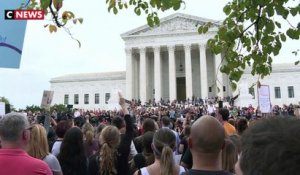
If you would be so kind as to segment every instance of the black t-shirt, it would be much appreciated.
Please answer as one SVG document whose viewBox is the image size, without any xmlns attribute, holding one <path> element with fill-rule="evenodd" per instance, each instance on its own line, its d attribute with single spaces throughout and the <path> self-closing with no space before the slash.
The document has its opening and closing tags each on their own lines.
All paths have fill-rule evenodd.
<svg viewBox="0 0 300 175">
<path fill-rule="evenodd" d="M 185 164 L 186 164 L 187 167 L 185 168 L 191 169 L 192 165 L 193 165 L 193 161 L 191 152 L 189 148 L 187 148 L 187 149 L 183 155 L 181 161 Z"/>
<path fill-rule="evenodd" d="M 196 170 L 190 169 L 192 170 L 188 170 L 187 172 L 180 174 L 183 175 L 232 175 L 232 174 L 226 171 L 214 171 L 200 170 Z"/>
</svg>

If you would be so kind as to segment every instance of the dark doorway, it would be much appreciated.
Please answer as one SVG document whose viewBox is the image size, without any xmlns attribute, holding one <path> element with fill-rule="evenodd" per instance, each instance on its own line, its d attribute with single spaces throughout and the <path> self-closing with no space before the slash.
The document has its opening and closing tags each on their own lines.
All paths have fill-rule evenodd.
<svg viewBox="0 0 300 175">
<path fill-rule="evenodd" d="M 186 81 L 185 77 L 177 77 L 177 100 L 186 100 Z"/>
</svg>

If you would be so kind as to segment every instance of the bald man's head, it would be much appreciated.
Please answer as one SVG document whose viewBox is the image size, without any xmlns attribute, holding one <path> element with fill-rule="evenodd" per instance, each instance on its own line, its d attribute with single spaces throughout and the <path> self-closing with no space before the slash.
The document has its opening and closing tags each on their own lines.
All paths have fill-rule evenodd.
<svg viewBox="0 0 300 175">
<path fill-rule="evenodd" d="M 225 132 L 223 127 L 219 121 L 215 118 L 207 115 L 203 116 L 196 121 L 192 126 L 191 131 L 191 144 L 190 142 L 191 149 L 197 152 L 208 153 L 218 153 L 222 148 L 224 143 L 225 137 Z"/>
</svg>

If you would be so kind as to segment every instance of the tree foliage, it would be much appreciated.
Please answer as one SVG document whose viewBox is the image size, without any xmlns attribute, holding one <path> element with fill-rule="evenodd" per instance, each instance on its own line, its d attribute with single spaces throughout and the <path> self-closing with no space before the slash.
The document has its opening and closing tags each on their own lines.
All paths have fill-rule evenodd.
<svg viewBox="0 0 300 175">
<path fill-rule="evenodd" d="M 43 111 L 42 110 L 40 106 L 34 105 L 30 105 L 32 106 L 26 106 L 25 112 L 26 110 L 27 112 L 30 111 L 34 113 L 39 112 Z"/>
<path fill-rule="evenodd" d="M 143 13 L 142 12 L 146 14 L 147 16 L 147 22 L 150 27 L 153 27 L 160 24 L 160 22 L 157 11 L 161 11 L 163 12 L 170 9 L 177 10 L 184 4 L 183 0 L 132 0 L 126 1 L 118 0 L 105 0 L 108 5 L 108 12 L 113 11 L 114 14 L 117 14 L 119 10 L 126 9 L 130 6 L 132 6 L 135 14 L 139 16 Z"/>
<path fill-rule="evenodd" d="M 75 18 L 75 14 L 71 11 L 67 10 L 62 10 L 63 4 L 63 0 L 39 0 L 41 1 L 33 0 L 28 0 L 28 2 L 26 3 L 22 3 L 20 7 L 20 9 L 34 10 L 43 10 L 44 12 L 45 17 L 49 17 L 51 19 L 50 22 L 44 25 L 45 28 L 48 28 L 50 33 L 57 32 L 59 28 L 60 29 L 64 29 L 71 37 L 73 39 L 77 41 L 80 48 L 81 44 L 80 41 L 74 38 L 71 33 L 69 29 L 66 25 L 69 24 L 71 25 L 80 23 L 81 25 L 83 22 L 83 18 Z"/>
<path fill-rule="evenodd" d="M 229 76 L 234 90 L 236 88 L 236 84 L 240 79 L 244 71 L 247 66 L 251 67 L 251 75 L 258 75 L 262 78 L 271 73 L 272 69 L 273 57 L 279 54 L 283 44 L 288 38 L 298 40 L 300 35 L 300 22 L 294 26 L 289 22 L 289 19 L 300 17 L 300 5 L 292 0 L 232 0 L 222 9 L 227 16 L 220 26 L 216 35 L 211 39 L 209 39 L 207 44 L 213 54 L 223 54 L 221 71 Z M 181 0 L 131 0 L 127 1 L 113 0 L 106 0 L 108 7 L 108 11 L 113 11 L 114 14 L 117 14 L 119 10 L 126 9 L 132 5 L 135 14 L 139 16 L 144 12 L 147 16 L 147 22 L 150 27 L 160 24 L 159 18 L 157 14 L 158 11 L 165 11 L 170 9 L 177 10 L 185 3 Z M 199 34 L 206 33 L 212 24 L 208 22 L 198 28 Z M 289 29 L 282 29 L 282 22 L 277 20 L 281 18 L 289 24 Z"/>
<path fill-rule="evenodd" d="M 9 100 L 5 97 L 0 97 L 0 102 L 2 102 L 6 104 L 10 104 Z"/>
<path fill-rule="evenodd" d="M 52 113 L 54 110 L 58 112 L 62 112 L 65 113 L 69 111 L 69 109 L 65 106 L 67 105 L 61 104 L 54 104 L 54 105 L 50 107 L 50 112 Z"/>
</svg>

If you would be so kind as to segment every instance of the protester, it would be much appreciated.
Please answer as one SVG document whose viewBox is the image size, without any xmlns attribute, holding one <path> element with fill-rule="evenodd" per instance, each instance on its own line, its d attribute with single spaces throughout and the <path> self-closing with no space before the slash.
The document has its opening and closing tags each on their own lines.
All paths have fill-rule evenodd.
<svg viewBox="0 0 300 175">
<path fill-rule="evenodd" d="M 191 150 L 193 157 L 193 165 L 191 169 L 184 174 L 189 175 L 228 175 L 231 174 L 223 170 L 222 165 L 222 157 L 221 155 L 222 149 L 225 143 L 225 133 L 224 129 L 220 123 L 216 118 L 209 116 L 202 116 L 201 118 L 194 122 L 191 128 L 191 135 L 189 139 L 189 146 Z"/>
<path fill-rule="evenodd" d="M 238 135 L 242 135 L 242 134 L 248 127 L 248 122 L 246 118 L 242 118 L 238 119 L 236 126 L 237 132 Z"/>
<path fill-rule="evenodd" d="M 18 113 L 11 113 L 4 115 L 0 122 L 0 135 L 2 148 L 0 150 L 0 174 L 3 175 L 52 175 L 51 171 L 47 164 L 43 161 L 32 157 L 27 154 L 25 150 L 30 140 L 30 132 L 31 128 L 29 127 L 29 123 L 25 115 Z"/>
<path fill-rule="evenodd" d="M 94 132 L 94 128 L 90 123 L 86 123 L 82 125 L 82 130 L 84 137 L 84 147 L 86 156 L 89 157 L 96 153 L 99 149 L 99 145 L 97 140 L 94 139 L 95 131 Z"/>
<path fill-rule="evenodd" d="M 132 149 L 136 149 L 134 148 L 133 139 L 134 130 L 133 128 L 133 124 L 130 114 L 129 116 L 129 112 L 125 103 L 125 99 L 119 93 L 120 98 L 119 103 L 122 109 L 122 113 L 124 114 L 124 119 L 120 117 L 116 117 L 114 118 L 112 123 L 119 129 L 121 136 L 121 140 L 118 149 L 118 155 L 117 160 L 118 158 L 118 163 L 117 170 L 118 174 L 129 174 L 130 170 L 129 169 L 129 157 L 131 150 Z M 136 150 L 134 154 L 137 154 Z M 132 157 L 134 156 L 133 154 Z"/>
<path fill-rule="evenodd" d="M 225 143 L 224 147 L 222 151 L 222 166 L 223 170 L 227 171 L 231 173 L 234 173 L 234 167 L 238 159 L 238 153 L 237 149 L 235 145 L 231 140 L 232 139 L 225 139 Z"/>
<path fill-rule="evenodd" d="M 53 173 L 53 175 L 62 175 L 62 172 L 61 167 L 56 157 L 50 153 L 49 152 L 48 144 L 47 140 L 46 131 L 44 127 L 38 124 L 35 124 L 31 126 L 31 136 L 30 141 L 26 149 L 28 154 L 33 157 L 38 159 L 42 160 L 47 163 Z"/>
<path fill-rule="evenodd" d="M 175 148 L 176 142 L 176 138 L 174 134 L 170 129 L 166 128 L 160 128 L 154 135 L 152 146 L 153 151 L 155 156 L 155 160 L 154 163 L 135 172 L 135 175 L 161 174 L 162 175 L 179 175 L 184 172 L 186 172 L 184 168 L 178 165 L 176 165 L 173 156 L 173 151 Z"/>
<path fill-rule="evenodd" d="M 184 155 L 184 154 L 186 151 L 188 147 L 188 139 L 190 135 L 191 126 L 190 128 L 190 126 L 186 126 L 183 131 L 182 136 L 179 147 L 179 153 L 183 155 Z"/>
<path fill-rule="evenodd" d="M 155 121 L 153 119 L 149 118 L 148 118 L 143 121 L 142 130 L 142 134 L 147 132 L 150 131 L 154 132 L 156 130 Z M 137 152 L 140 153 L 143 151 L 142 141 L 143 139 L 143 135 L 139 136 L 134 139 L 134 142 Z"/>
<path fill-rule="evenodd" d="M 235 134 L 236 134 L 236 130 L 235 127 L 228 122 L 229 118 L 229 113 L 228 109 L 224 108 L 220 108 L 218 111 L 218 115 L 221 122 L 222 123 L 225 130 L 225 132 L 227 135 L 228 136 Z"/>
<path fill-rule="evenodd" d="M 137 170 L 150 165 L 155 161 L 154 156 L 152 148 L 152 144 L 154 133 L 155 132 L 149 131 L 144 134 L 143 134 L 141 138 L 142 138 L 142 146 L 143 150 L 142 153 L 139 153 L 136 155 L 134 157 L 131 164 L 131 172 L 133 173 Z"/>
<path fill-rule="evenodd" d="M 300 120 L 293 118 L 285 118 L 278 117 L 274 118 L 270 118 L 261 120 L 257 122 L 246 130 L 242 137 L 242 152 L 239 161 L 236 165 L 236 169 L 237 175 L 257 175 L 255 174 L 264 175 L 294 175 L 300 173 L 300 156 Z"/>
<path fill-rule="evenodd" d="M 68 129 L 72 128 L 71 127 L 70 123 L 66 120 L 63 120 L 59 122 L 56 127 L 55 132 L 57 136 L 57 138 L 53 145 L 51 153 L 56 156 L 60 153 L 60 149 L 64 136 Z"/>
<path fill-rule="evenodd" d="M 178 151 L 179 146 L 180 142 L 179 134 L 175 131 L 170 129 L 170 125 L 171 121 L 169 117 L 165 116 L 163 118 L 162 116 L 161 122 L 161 126 L 162 124 L 161 128 L 166 128 L 173 132 L 173 135 L 174 133 L 176 140 L 175 149 L 174 153 L 175 151 L 175 154 L 179 154 Z"/>
<path fill-rule="evenodd" d="M 61 145 L 60 152 L 57 157 L 62 168 L 63 174 L 66 175 L 87 175 L 87 169 L 88 163 L 83 144 L 83 135 L 80 129 L 76 127 L 73 127 L 68 130 L 65 135 Z"/>
<path fill-rule="evenodd" d="M 101 147 L 99 152 L 90 157 L 89 162 L 89 167 L 88 167 L 90 175 L 115 175 L 119 174 L 117 170 L 118 164 L 120 163 L 117 158 L 118 156 L 118 149 L 120 142 L 120 134 L 118 128 L 114 126 L 106 126 L 102 131 L 99 140 Z"/>
</svg>

